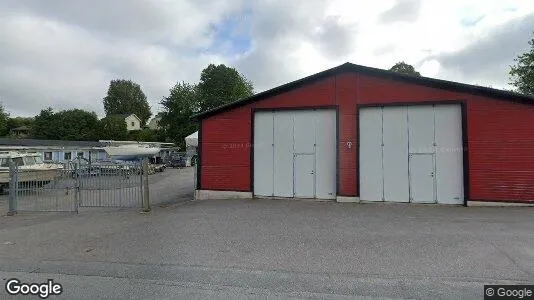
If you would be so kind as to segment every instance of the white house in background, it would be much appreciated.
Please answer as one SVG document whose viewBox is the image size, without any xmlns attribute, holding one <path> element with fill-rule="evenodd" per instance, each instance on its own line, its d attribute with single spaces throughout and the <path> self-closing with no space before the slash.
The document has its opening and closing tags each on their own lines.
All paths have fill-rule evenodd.
<svg viewBox="0 0 534 300">
<path fill-rule="evenodd" d="M 160 128 L 159 123 L 161 119 L 161 116 L 155 116 L 153 119 L 152 118 L 148 124 L 148 128 L 154 130 L 159 130 Z"/>
<path fill-rule="evenodd" d="M 120 117 L 120 118 L 125 120 L 127 129 L 128 131 L 141 130 L 141 121 L 136 115 L 132 113 L 133 114 L 116 114 L 112 116 L 115 116 Z"/>
</svg>

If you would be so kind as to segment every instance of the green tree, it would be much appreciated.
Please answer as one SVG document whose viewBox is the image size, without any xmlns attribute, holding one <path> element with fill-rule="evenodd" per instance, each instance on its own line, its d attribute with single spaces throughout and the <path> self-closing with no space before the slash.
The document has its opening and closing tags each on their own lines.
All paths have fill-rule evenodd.
<svg viewBox="0 0 534 300">
<path fill-rule="evenodd" d="M 33 126 L 34 118 L 19 117 L 16 117 L 12 118 L 8 118 L 7 123 L 7 128 L 8 132 L 13 129 L 18 127 L 25 126 L 30 128 Z"/>
<path fill-rule="evenodd" d="M 86 111 L 79 109 L 62 110 L 55 114 L 56 128 L 56 134 L 58 135 L 58 139 L 67 140 L 83 140 L 81 141 L 97 140 L 99 136 L 99 121 L 96 113 Z"/>
<path fill-rule="evenodd" d="M 128 134 L 128 139 L 131 140 L 143 142 L 160 142 L 160 136 L 158 133 L 158 131 L 147 128 L 143 128 L 145 129 L 134 131 L 130 131 Z"/>
<path fill-rule="evenodd" d="M 48 108 L 41 110 L 39 115 L 34 118 L 34 123 L 31 129 L 31 136 L 36 139 L 58 139 L 58 138 L 54 131 L 55 122 L 56 118 L 52 108 L 48 106 Z"/>
<path fill-rule="evenodd" d="M 191 117 L 197 113 L 215 108 L 238 100 L 253 95 L 254 92 L 252 83 L 248 80 L 235 69 L 224 65 L 218 65 L 210 64 L 201 72 L 199 84 L 192 84 L 184 82 L 180 82 L 170 89 L 170 95 L 164 98 L 160 103 L 163 107 L 163 111 L 161 117 L 159 134 L 163 137 L 165 141 L 174 143 L 183 149 L 185 146 L 184 138 L 190 134 L 198 130 L 198 125 L 191 121 Z"/>
<path fill-rule="evenodd" d="M 138 132 L 138 141 L 149 142 L 157 142 L 158 140 L 158 135 L 156 130 L 153 130 L 148 128 L 144 128 Z"/>
<path fill-rule="evenodd" d="M 417 76 L 421 76 L 419 72 L 417 72 L 413 66 L 408 64 L 403 61 L 399 62 L 398 61 L 395 65 L 390 68 L 390 71 L 398 72 L 399 73 Z"/>
<path fill-rule="evenodd" d="M 98 139 L 99 131 L 99 122 L 96 113 L 77 109 L 64 110 L 56 113 L 55 114 L 51 107 L 41 111 L 39 115 L 35 117 L 35 120 L 32 129 L 32 137 L 38 139 L 69 140 L 94 140 Z"/>
<path fill-rule="evenodd" d="M 106 97 L 103 100 L 104 108 L 107 116 L 115 114 L 129 114 L 134 113 L 140 118 L 142 123 L 141 125 L 144 126 L 152 114 L 146 96 L 143 92 L 139 84 L 132 82 L 131 80 L 117 79 L 118 80 L 111 80 Z"/>
<path fill-rule="evenodd" d="M 201 72 L 200 81 L 197 86 L 198 97 L 199 101 L 199 110 L 204 111 L 209 110 L 233 102 L 242 98 L 248 97 L 254 94 L 253 84 L 242 75 L 234 68 L 228 67 L 223 64 L 218 65 L 210 64 Z"/>
<path fill-rule="evenodd" d="M 165 141 L 173 142 L 183 149 L 185 146 L 185 137 L 198 129 L 198 125 L 190 120 L 191 116 L 195 113 L 199 111 L 199 100 L 196 87 L 193 85 L 183 82 L 177 84 L 172 88 L 170 90 L 170 95 L 164 98 L 161 102 L 164 110 L 161 114 L 161 119 L 159 123 L 164 136 L 166 137 Z"/>
<path fill-rule="evenodd" d="M 5 136 L 9 133 L 7 124 L 8 126 L 9 113 L 6 112 L 4 106 L 2 105 L 0 105 L 0 136 Z"/>
<path fill-rule="evenodd" d="M 534 96 L 534 37 L 528 43 L 530 46 L 530 50 L 514 59 L 515 65 L 511 66 L 510 74 L 512 82 L 511 83 L 517 90 L 519 92 L 527 95 Z"/>
<path fill-rule="evenodd" d="M 100 127 L 101 131 L 100 135 L 100 139 L 111 140 L 127 140 L 128 134 L 126 123 L 123 118 L 115 115 L 110 115 L 100 120 Z"/>
</svg>

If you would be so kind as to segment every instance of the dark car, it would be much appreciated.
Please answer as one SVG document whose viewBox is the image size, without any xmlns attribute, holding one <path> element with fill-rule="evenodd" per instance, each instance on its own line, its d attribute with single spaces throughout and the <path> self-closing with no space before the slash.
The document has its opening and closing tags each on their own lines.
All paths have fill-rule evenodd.
<svg viewBox="0 0 534 300">
<path fill-rule="evenodd" d="M 186 161 L 185 157 L 181 156 L 176 156 L 178 157 L 173 157 L 167 164 L 168 167 L 174 168 L 178 168 L 185 167 L 186 165 Z"/>
</svg>

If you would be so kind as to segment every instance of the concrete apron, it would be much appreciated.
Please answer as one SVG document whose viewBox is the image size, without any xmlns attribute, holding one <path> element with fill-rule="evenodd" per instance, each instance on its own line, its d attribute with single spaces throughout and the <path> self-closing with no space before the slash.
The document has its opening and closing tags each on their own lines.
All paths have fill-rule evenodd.
<svg viewBox="0 0 534 300">
<path fill-rule="evenodd" d="M 254 198 L 261 199 L 286 200 L 297 200 L 304 201 L 325 202 L 351 203 L 368 204 L 382 204 L 415 205 L 432 205 L 455 206 L 462 206 L 464 205 L 451 204 L 429 203 L 411 203 L 366 201 L 362 200 L 358 197 L 337 196 L 336 199 L 299 198 L 274 197 L 260 196 L 254 196 L 252 192 L 230 191 L 202 190 L 196 190 L 194 200 L 214 200 L 237 199 L 250 199 Z M 471 206 L 475 207 L 486 206 L 498 207 L 511 206 L 534 207 L 534 203 L 507 202 L 477 201 L 467 201 L 467 206 Z"/>
</svg>

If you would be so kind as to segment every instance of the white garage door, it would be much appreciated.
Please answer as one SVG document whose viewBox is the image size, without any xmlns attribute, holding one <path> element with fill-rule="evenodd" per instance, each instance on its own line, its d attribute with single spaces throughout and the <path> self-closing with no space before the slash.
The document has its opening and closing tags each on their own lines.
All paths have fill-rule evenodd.
<svg viewBox="0 0 534 300">
<path fill-rule="evenodd" d="M 463 163 L 461 106 L 457 105 L 426 105 L 424 106 L 409 106 L 364 108 L 360 109 L 360 154 L 360 200 L 377 201 L 455 204 L 463 204 Z"/>
<path fill-rule="evenodd" d="M 267 196 L 330 199 L 336 199 L 336 113 L 332 110 L 300 110 L 298 111 L 284 111 L 256 112 L 254 118 L 254 194 L 258 196 Z"/>
</svg>

